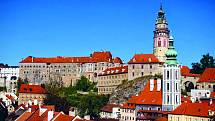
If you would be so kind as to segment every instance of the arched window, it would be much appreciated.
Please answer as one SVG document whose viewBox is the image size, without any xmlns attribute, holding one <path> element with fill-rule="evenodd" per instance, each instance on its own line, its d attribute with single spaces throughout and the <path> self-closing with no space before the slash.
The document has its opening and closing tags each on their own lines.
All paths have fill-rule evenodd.
<svg viewBox="0 0 215 121">
<path fill-rule="evenodd" d="M 161 41 L 158 41 L 158 47 L 161 47 Z"/>
</svg>

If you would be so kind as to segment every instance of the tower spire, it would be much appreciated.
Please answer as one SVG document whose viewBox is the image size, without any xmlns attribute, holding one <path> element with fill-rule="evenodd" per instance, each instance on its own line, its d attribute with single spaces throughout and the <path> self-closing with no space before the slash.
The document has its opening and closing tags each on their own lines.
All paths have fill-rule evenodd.
<svg viewBox="0 0 215 121">
<path fill-rule="evenodd" d="M 162 5 L 162 0 L 160 0 L 160 10 L 164 11 L 163 10 Z"/>
</svg>

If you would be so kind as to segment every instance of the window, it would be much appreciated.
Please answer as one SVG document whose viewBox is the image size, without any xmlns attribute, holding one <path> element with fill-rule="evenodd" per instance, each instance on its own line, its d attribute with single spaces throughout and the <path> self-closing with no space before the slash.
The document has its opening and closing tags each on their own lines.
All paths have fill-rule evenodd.
<svg viewBox="0 0 215 121">
<path fill-rule="evenodd" d="M 167 83 L 167 91 L 169 91 L 170 90 L 169 85 L 169 83 Z"/>
<path fill-rule="evenodd" d="M 152 65 L 150 65 L 150 69 L 152 69 Z"/>
<path fill-rule="evenodd" d="M 158 41 L 158 47 L 161 47 L 161 41 Z"/>
<path fill-rule="evenodd" d="M 167 71 L 167 79 L 169 79 L 169 71 Z"/>
<path fill-rule="evenodd" d="M 132 76 L 134 77 L 134 72 L 132 72 Z"/>
<path fill-rule="evenodd" d="M 144 72 L 141 72 L 142 77 L 144 74 Z"/>
<path fill-rule="evenodd" d="M 169 103 L 169 95 L 167 95 L 167 103 Z"/>
<path fill-rule="evenodd" d="M 142 64 L 141 66 L 142 70 L 144 67 Z"/>
<path fill-rule="evenodd" d="M 134 69 L 135 67 L 133 64 L 132 68 Z"/>
<path fill-rule="evenodd" d="M 176 83 L 176 91 L 178 91 L 178 83 Z"/>
<path fill-rule="evenodd" d="M 176 69 L 175 74 L 175 78 L 178 79 L 178 74 Z"/>
</svg>

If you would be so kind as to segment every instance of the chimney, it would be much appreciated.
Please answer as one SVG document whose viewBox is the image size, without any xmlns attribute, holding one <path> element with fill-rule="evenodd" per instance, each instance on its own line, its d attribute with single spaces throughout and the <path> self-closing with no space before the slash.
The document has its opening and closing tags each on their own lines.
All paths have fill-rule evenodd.
<svg viewBox="0 0 215 121">
<path fill-rule="evenodd" d="M 34 59 L 33 55 L 32 58 L 32 62 L 33 64 Z"/>
<path fill-rule="evenodd" d="M 31 112 L 31 108 L 28 108 L 28 112 L 32 113 Z"/>
<path fill-rule="evenodd" d="M 210 99 L 209 105 L 212 105 L 213 103 L 212 99 Z"/>
<path fill-rule="evenodd" d="M 157 91 L 160 91 L 161 89 L 161 79 L 158 78 L 157 81 Z"/>
<path fill-rule="evenodd" d="M 48 121 L 50 121 L 54 116 L 54 111 L 52 110 L 50 111 L 48 111 Z"/>
<path fill-rule="evenodd" d="M 69 116 L 74 116 L 75 118 L 76 114 L 76 109 L 74 107 L 70 109 L 72 110 L 69 111 Z"/>
<path fill-rule="evenodd" d="M 85 115 L 84 118 L 86 120 L 90 120 L 90 115 Z"/>
<path fill-rule="evenodd" d="M 38 105 L 38 101 L 36 100 L 34 100 L 34 105 Z"/>
<path fill-rule="evenodd" d="M 153 91 L 154 87 L 154 79 L 150 79 L 150 91 Z"/>
</svg>

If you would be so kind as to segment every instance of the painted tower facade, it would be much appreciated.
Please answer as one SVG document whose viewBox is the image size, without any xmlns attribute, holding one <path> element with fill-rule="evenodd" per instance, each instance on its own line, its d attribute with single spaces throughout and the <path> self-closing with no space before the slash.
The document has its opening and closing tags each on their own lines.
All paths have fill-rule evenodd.
<svg viewBox="0 0 215 121">
<path fill-rule="evenodd" d="M 176 56 L 177 58 L 177 53 L 173 46 L 173 37 L 170 37 L 169 40 L 169 47 L 165 55 L 166 55 L 166 61 L 164 65 L 163 66 L 163 82 L 162 87 L 163 85 L 162 92 L 163 93 L 162 100 L 162 107 L 164 111 L 171 111 L 175 109 L 175 108 L 181 104 L 181 97 L 180 80 L 180 66 L 177 61 Z"/>
<path fill-rule="evenodd" d="M 165 13 L 162 8 L 162 4 L 158 13 L 155 26 L 154 35 L 154 39 L 153 54 L 158 58 L 160 62 L 165 62 L 166 58 L 165 54 L 168 49 L 169 38 L 169 34 L 170 32 L 168 28 L 168 24 L 165 16 Z"/>
</svg>

